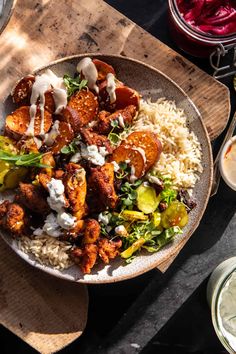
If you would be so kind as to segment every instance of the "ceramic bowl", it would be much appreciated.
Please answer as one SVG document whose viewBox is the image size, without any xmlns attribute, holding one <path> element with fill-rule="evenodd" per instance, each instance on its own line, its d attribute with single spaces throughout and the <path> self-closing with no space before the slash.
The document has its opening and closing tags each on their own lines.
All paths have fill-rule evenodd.
<svg viewBox="0 0 236 354">
<path fill-rule="evenodd" d="M 210 194 L 212 179 L 212 157 L 210 141 L 205 127 L 203 123 L 199 112 L 193 103 L 180 87 L 177 86 L 174 82 L 161 72 L 150 66 L 136 60 L 116 55 L 87 54 L 64 58 L 50 64 L 40 69 L 35 73 L 41 73 L 48 68 L 52 69 L 57 75 L 62 76 L 66 73 L 74 75 L 78 61 L 85 56 L 96 57 L 112 65 L 115 69 L 118 79 L 135 89 L 145 98 L 150 98 L 156 100 L 161 97 L 165 97 L 169 100 L 174 100 L 179 108 L 183 108 L 188 118 L 188 123 L 190 130 L 194 131 L 200 141 L 203 153 L 202 158 L 202 164 L 204 169 L 194 189 L 193 196 L 197 200 L 197 205 L 195 209 L 191 211 L 188 224 L 184 229 L 183 234 L 176 236 L 173 242 L 169 244 L 156 253 L 141 252 L 129 265 L 119 258 L 117 258 L 108 265 L 100 264 L 94 267 L 91 274 L 83 275 L 77 266 L 73 266 L 67 270 L 61 271 L 56 270 L 50 267 L 41 265 L 32 257 L 20 251 L 16 242 L 6 233 L 2 233 L 2 237 L 11 247 L 16 253 L 32 265 L 49 273 L 58 277 L 83 283 L 106 283 L 119 281 L 135 277 L 156 267 L 166 268 L 169 263 L 173 260 L 196 229 L 204 213 Z M 9 96 L 4 103 L 2 115 L 5 116 L 14 109 L 11 98 Z"/>
</svg>

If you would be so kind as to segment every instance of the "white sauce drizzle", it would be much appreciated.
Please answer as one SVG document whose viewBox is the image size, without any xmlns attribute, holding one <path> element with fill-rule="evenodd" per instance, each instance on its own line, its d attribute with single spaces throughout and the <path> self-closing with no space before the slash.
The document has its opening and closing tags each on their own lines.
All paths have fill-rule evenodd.
<svg viewBox="0 0 236 354">
<path fill-rule="evenodd" d="M 148 175 L 148 180 L 151 184 L 152 183 L 159 185 L 162 185 L 162 181 L 157 177 L 152 175 Z"/>
<path fill-rule="evenodd" d="M 66 107 L 67 103 L 67 91 L 65 89 L 61 88 L 54 88 L 53 92 L 53 96 L 55 104 L 55 114 L 58 114 Z"/>
<path fill-rule="evenodd" d="M 56 120 L 53 125 L 49 133 L 48 133 L 44 135 L 44 143 L 48 146 L 52 146 L 55 141 L 55 140 L 60 133 L 59 128 L 59 122 L 60 121 Z"/>
<path fill-rule="evenodd" d="M 57 76 L 49 69 L 41 75 L 37 75 L 34 83 L 32 87 L 32 92 L 30 100 L 30 120 L 29 125 L 25 134 L 25 135 L 30 136 L 34 136 L 34 131 L 35 119 L 37 111 L 37 103 L 39 99 L 39 107 L 41 115 L 40 135 L 43 135 L 45 133 L 44 128 L 44 116 L 45 94 L 47 90 L 53 89 L 53 96 L 55 103 L 55 113 L 58 114 L 67 104 L 67 92 L 63 82 L 63 78 Z"/>
<path fill-rule="evenodd" d="M 139 152 L 142 156 L 145 164 L 146 162 L 146 157 L 145 152 L 142 148 L 138 147 L 132 148 L 135 150 L 139 151 Z"/>
<path fill-rule="evenodd" d="M 132 164 L 131 169 L 130 182 L 133 183 L 137 180 L 137 177 L 135 175 L 135 168 Z"/>
<path fill-rule="evenodd" d="M 35 137 L 33 137 L 33 139 L 38 149 L 40 149 L 43 143 L 39 138 Z"/>
<path fill-rule="evenodd" d="M 114 103 L 116 100 L 116 95 L 115 91 L 116 89 L 115 78 L 113 74 L 112 73 L 108 73 L 106 77 L 107 81 L 107 83 L 106 90 L 110 98 L 110 103 Z"/>
<path fill-rule="evenodd" d="M 91 59 L 92 58 L 86 57 L 79 62 L 77 66 L 77 70 L 78 72 L 83 74 L 84 78 L 88 81 L 87 85 L 90 89 L 94 90 L 97 94 L 99 93 L 99 89 L 96 83 L 98 76 L 97 68 Z"/>
<path fill-rule="evenodd" d="M 118 122 L 120 127 L 125 128 L 125 125 L 123 116 L 120 114 L 118 116 Z"/>
</svg>

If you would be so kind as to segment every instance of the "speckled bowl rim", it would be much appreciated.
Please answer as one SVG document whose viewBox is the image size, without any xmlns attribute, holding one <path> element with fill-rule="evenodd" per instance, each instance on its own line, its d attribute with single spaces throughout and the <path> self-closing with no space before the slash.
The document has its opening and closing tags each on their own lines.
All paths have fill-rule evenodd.
<svg viewBox="0 0 236 354">
<path fill-rule="evenodd" d="M 219 163 L 219 167 L 221 175 L 226 184 L 233 190 L 236 191 L 236 184 L 233 184 L 229 179 L 225 173 L 225 168 L 224 170 L 223 163 L 224 157 L 228 149 L 236 140 L 236 135 L 232 137 L 226 142 L 220 155 Z"/>
<path fill-rule="evenodd" d="M 179 90 L 188 101 L 198 115 L 199 122 L 204 133 L 206 141 L 206 145 L 209 156 L 209 164 L 207 167 L 209 170 L 208 188 L 204 203 L 192 228 L 185 236 L 172 250 L 169 255 L 164 257 L 161 261 L 155 261 L 150 265 L 129 275 L 122 274 L 122 275 L 105 279 L 97 279 L 95 274 L 93 279 L 87 279 L 77 278 L 79 279 L 70 278 L 67 274 L 63 274 L 63 271 L 59 272 L 51 267 L 43 265 L 34 259 L 28 258 L 27 254 L 15 248 L 12 241 L 8 237 L 4 237 L 3 233 L 0 232 L 1 237 L 19 257 L 25 260 L 28 264 L 53 276 L 70 281 L 87 284 L 102 284 L 113 283 L 134 278 L 160 266 L 174 255 L 177 256 L 180 251 L 199 225 L 208 203 L 211 191 L 213 178 L 213 159 L 210 139 L 206 128 L 203 122 L 200 112 L 192 101 L 182 88 L 161 71 L 150 65 L 136 59 L 120 55 L 101 53 L 83 53 L 60 58 L 34 70 L 32 74 L 36 74 L 54 65 L 76 59 L 80 59 L 86 56 L 100 58 L 104 57 L 123 60 L 135 63 L 144 66 L 150 70 L 157 72 L 161 76 L 162 76 L 172 84 L 178 90 Z M 9 94 L 3 101 L 3 106 L 5 101 L 9 96 Z"/>
</svg>

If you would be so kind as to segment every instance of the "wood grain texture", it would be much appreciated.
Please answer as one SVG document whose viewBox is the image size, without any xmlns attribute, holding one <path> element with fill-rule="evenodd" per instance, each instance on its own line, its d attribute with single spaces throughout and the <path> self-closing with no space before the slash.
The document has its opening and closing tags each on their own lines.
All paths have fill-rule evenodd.
<svg viewBox="0 0 236 354">
<path fill-rule="evenodd" d="M 229 114 L 229 94 L 226 87 L 213 79 L 181 56 L 166 46 L 109 6 L 100 0 L 63 0 L 59 2 L 55 0 L 17 0 L 12 17 L 0 37 L 0 70 L 1 78 L 0 93 L 1 101 L 7 96 L 15 81 L 22 76 L 54 60 L 70 55 L 88 52 L 102 52 L 108 54 L 120 54 L 141 60 L 161 70 L 182 87 L 192 99 L 200 111 L 212 140 L 219 135 L 226 125 Z M 79 336 L 83 330 L 86 322 L 87 304 L 87 295 L 86 290 L 83 286 L 64 282 L 32 269 L 15 255 L 10 249 L 0 242 L 0 255 L 1 259 L 0 268 L 0 301 L 1 305 L 0 316 L 1 323 L 19 336 L 39 351 L 46 354 L 58 350 Z M 177 255 L 175 254 L 160 270 L 165 270 Z"/>
<path fill-rule="evenodd" d="M 88 298 L 86 287 L 78 284 L 66 281 L 60 280 L 38 270 L 34 269 L 19 258 L 15 254 L 1 239 L 0 242 L 0 323 L 10 330 L 41 353 L 46 354 L 52 353 L 61 349 L 73 341 L 81 335 L 85 327 L 87 319 Z"/>
<path fill-rule="evenodd" d="M 216 138 L 224 129 L 228 120 L 230 109 L 229 93 L 227 88 L 171 49 L 146 32 L 101 0 L 61 0 L 58 4 L 57 0 L 43 0 L 37 1 L 18 0 L 10 21 L 0 37 L 1 58 L 0 69 L 3 79 L 0 90 L 1 95 L 8 91 L 16 79 L 53 60 L 70 55 L 87 52 L 102 52 L 108 54 L 120 54 L 138 59 L 152 65 L 166 74 L 184 89 L 199 109 L 208 130 L 211 139 Z"/>
</svg>

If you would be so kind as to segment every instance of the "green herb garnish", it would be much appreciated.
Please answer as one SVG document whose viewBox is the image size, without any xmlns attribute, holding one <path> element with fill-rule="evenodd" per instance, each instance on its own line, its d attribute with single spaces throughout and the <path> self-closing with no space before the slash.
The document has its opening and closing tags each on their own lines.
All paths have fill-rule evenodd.
<svg viewBox="0 0 236 354">
<path fill-rule="evenodd" d="M 63 78 L 64 83 L 67 89 L 67 96 L 70 97 L 75 93 L 73 92 L 75 92 L 87 87 L 87 80 L 81 79 L 80 75 L 79 75 L 75 78 L 73 78 L 66 74 Z"/>
<path fill-rule="evenodd" d="M 130 184 L 129 182 L 125 182 L 121 187 L 121 192 L 122 192 L 120 196 L 121 208 L 122 210 L 127 209 L 132 210 L 132 209 L 136 202 L 137 196 L 136 188 L 143 182 L 140 180 L 138 180 L 133 183 L 135 184 Z"/>
<path fill-rule="evenodd" d="M 161 200 L 162 202 L 166 202 L 168 206 L 170 205 L 172 201 L 176 200 L 177 196 L 177 194 L 176 190 L 174 190 L 170 188 L 165 188 L 161 193 Z"/>
<path fill-rule="evenodd" d="M 160 197 L 161 201 L 167 203 L 167 207 L 168 206 L 175 200 L 176 200 L 177 196 L 177 192 L 172 186 L 173 184 L 171 178 L 170 178 L 167 176 L 157 176 L 163 183 L 164 184 L 164 188 L 162 192 L 160 193 Z"/>
<path fill-rule="evenodd" d="M 108 135 L 108 138 L 113 145 L 117 145 L 122 138 L 121 137 L 119 133 L 113 132 L 118 128 L 120 128 L 119 124 L 117 120 L 112 120 L 110 124 L 112 127 L 112 129 Z M 122 133 L 124 130 L 127 134 L 131 126 L 127 125 L 126 125 L 123 130 Z"/>
<path fill-rule="evenodd" d="M 113 145 L 117 145 L 118 143 L 121 139 L 119 135 L 120 134 L 114 133 L 114 130 L 119 127 L 119 124 L 117 120 L 113 120 L 113 122 L 112 120 L 110 124 L 112 127 L 112 129 L 108 135 L 108 138 Z"/>
<path fill-rule="evenodd" d="M 120 169 L 117 173 L 116 171 L 116 178 L 121 179 L 123 179 L 128 176 L 131 172 L 131 167 L 125 162 L 120 162 L 119 165 Z"/>
<path fill-rule="evenodd" d="M 78 146 L 81 139 L 80 135 L 78 135 L 70 144 L 66 145 L 63 147 L 62 148 L 60 152 L 64 154 L 73 154 L 79 151 L 79 150 Z"/>
<path fill-rule="evenodd" d="M 51 166 L 44 164 L 41 163 L 41 158 L 42 160 L 43 154 L 41 153 L 32 153 L 19 155 L 13 154 L 12 153 L 1 150 L 0 151 L 0 160 L 4 160 L 5 161 L 14 163 L 17 166 L 35 167 L 44 168 L 50 168 Z"/>
</svg>

